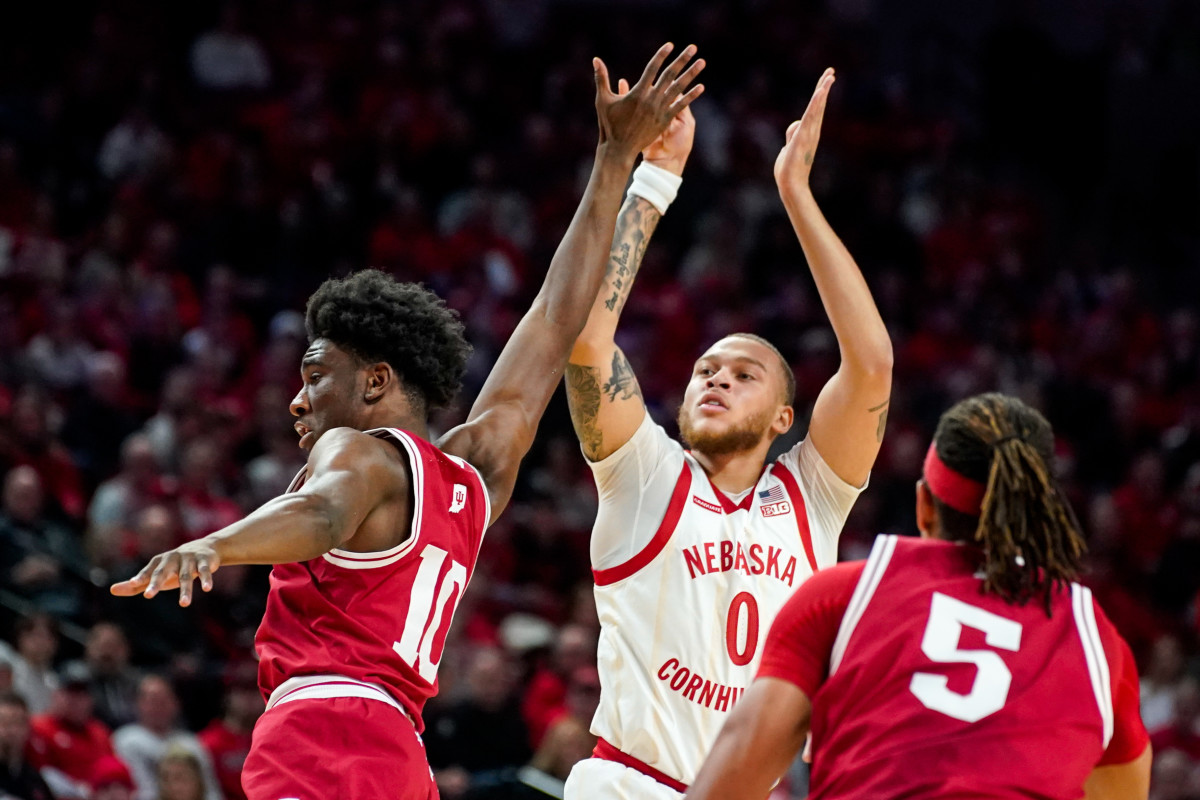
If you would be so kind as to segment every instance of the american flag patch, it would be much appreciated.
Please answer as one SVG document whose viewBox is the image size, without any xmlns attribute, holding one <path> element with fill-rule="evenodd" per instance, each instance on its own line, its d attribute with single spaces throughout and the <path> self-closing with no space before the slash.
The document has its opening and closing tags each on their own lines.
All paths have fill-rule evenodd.
<svg viewBox="0 0 1200 800">
<path fill-rule="evenodd" d="M 777 484 L 775 486 L 767 490 L 760 491 L 758 494 L 763 505 L 782 502 L 785 498 L 783 485 Z"/>
</svg>

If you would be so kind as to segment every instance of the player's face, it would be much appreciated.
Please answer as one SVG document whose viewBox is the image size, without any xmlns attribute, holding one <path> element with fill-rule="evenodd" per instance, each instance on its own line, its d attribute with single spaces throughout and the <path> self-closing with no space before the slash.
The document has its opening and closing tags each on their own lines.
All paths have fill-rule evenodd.
<svg viewBox="0 0 1200 800">
<path fill-rule="evenodd" d="M 767 436 L 774 437 L 786 431 L 791 423 L 791 411 L 783 402 L 785 390 L 777 356 L 767 347 L 755 341 L 739 337 L 729 337 L 716 343 L 695 364 L 677 419 L 683 440 L 695 451 L 717 455 L 751 450 L 759 446 Z"/>
<path fill-rule="evenodd" d="M 345 426 L 356 427 L 354 417 L 355 401 L 362 370 L 353 356 L 327 339 L 316 339 L 303 356 L 301 367 L 302 386 L 290 405 L 291 413 L 298 418 L 294 426 L 300 437 L 300 447 L 309 451 L 324 433 L 332 428 Z"/>
</svg>

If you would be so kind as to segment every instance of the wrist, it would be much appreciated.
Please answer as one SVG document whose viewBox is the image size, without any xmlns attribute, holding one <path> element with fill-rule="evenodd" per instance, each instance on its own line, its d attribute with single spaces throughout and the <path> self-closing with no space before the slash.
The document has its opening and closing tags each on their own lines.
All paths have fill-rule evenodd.
<svg viewBox="0 0 1200 800">
<path fill-rule="evenodd" d="M 596 159 L 596 165 L 617 168 L 624 168 L 627 172 L 632 170 L 638 154 L 615 145 L 611 142 L 602 142 L 597 146 Z"/>
<path fill-rule="evenodd" d="M 687 159 L 686 155 L 682 157 L 670 158 L 665 157 L 661 158 L 643 158 L 643 163 L 647 163 L 669 172 L 677 176 L 682 177 L 682 176 Z"/>
<path fill-rule="evenodd" d="M 682 181 L 680 176 L 650 162 L 644 160 L 633 173 L 633 179 L 628 191 L 629 195 L 640 197 L 655 207 L 661 216 L 665 213 L 674 200 Z"/>
<path fill-rule="evenodd" d="M 812 202 L 815 202 L 815 198 L 807 181 L 803 182 L 780 182 L 778 185 L 780 196 L 784 203 L 789 206 L 797 206 Z"/>
</svg>

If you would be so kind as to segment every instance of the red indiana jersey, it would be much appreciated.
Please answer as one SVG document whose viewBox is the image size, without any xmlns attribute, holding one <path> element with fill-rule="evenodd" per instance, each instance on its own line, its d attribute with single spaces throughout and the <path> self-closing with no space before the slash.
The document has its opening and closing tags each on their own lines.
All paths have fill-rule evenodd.
<svg viewBox="0 0 1200 800">
<path fill-rule="evenodd" d="M 821 572 L 801 587 L 777 617 L 768 640 L 759 677 L 776 677 L 797 684 L 813 701 L 811 798 L 1078 798 L 1088 775 L 1097 765 L 1124 763 L 1140 755 L 1148 742 L 1138 709 L 1138 680 L 1131 652 L 1083 585 L 1073 583 L 1054 595 L 1050 617 L 1037 599 L 1019 607 L 982 591 L 978 549 L 943 541 L 880 536 L 866 562 L 845 563 Z"/>
<path fill-rule="evenodd" d="M 363 697 L 381 700 L 401 708 L 422 731 L 421 711 L 426 700 L 437 693 L 437 669 L 453 614 L 471 576 L 490 515 L 490 503 L 486 487 L 474 467 L 410 433 L 395 429 L 376 429 L 366 433 L 392 441 L 409 458 L 415 502 L 410 534 L 401 544 L 387 551 L 364 553 L 337 549 L 307 562 L 275 565 L 272 572 L 266 611 L 255 640 L 260 662 L 258 683 L 270 707 L 293 700 L 326 697 Z M 293 492 L 303 484 L 303 471 L 288 490 Z"/>
</svg>

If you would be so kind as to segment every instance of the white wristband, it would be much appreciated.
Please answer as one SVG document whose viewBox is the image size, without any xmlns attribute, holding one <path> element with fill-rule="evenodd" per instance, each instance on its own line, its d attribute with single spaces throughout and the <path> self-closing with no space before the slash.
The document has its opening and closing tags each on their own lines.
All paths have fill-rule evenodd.
<svg viewBox="0 0 1200 800">
<path fill-rule="evenodd" d="M 643 160 L 633 172 L 633 179 L 627 193 L 643 198 L 653 205 L 661 214 L 665 214 L 668 208 L 676 197 L 683 178 L 666 170 Z"/>
</svg>

